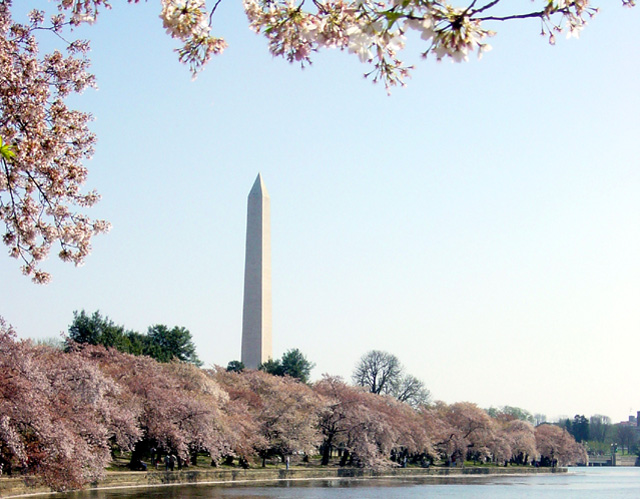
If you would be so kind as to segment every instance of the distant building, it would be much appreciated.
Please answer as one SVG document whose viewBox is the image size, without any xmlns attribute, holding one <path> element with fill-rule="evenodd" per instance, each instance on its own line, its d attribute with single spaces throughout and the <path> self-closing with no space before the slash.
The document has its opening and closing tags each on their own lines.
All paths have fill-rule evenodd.
<svg viewBox="0 0 640 499">
<path fill-rule="evenodd" d="M 631 426 L 635 427 L 640 428 L 640 411 L 637 411 L 637 416 L 631 415 L 628 417 L 628 421 L 622 421 L 618 424 L 622 426 Z"/>
</svg>

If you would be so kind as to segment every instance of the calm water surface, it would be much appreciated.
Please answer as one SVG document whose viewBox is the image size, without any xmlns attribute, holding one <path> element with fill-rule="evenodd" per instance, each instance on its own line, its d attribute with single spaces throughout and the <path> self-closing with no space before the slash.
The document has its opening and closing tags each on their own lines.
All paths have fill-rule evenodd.
<svg viewBox="0 0 640 499">
<path fill-rule="evenodd" d="M 449 479 L 445 482 L 433 483 L 420 478 L 408 479 L 341 479 L 279 482 L 258 487 L 253 485 L 235 487 L 198 485 L 170 486 L 145 489 L 126 489 L 102 491 L 89 491 L 54 496 L 72 499 L 103 499 L 166 498 L 185 499 L 208 498 L 239 499 L 267 499 L 272 498 L 295 499 L 407 499 L 451 497 L 464 498 L 608 498 L 640 498 L 640 468 L 570 468 L 568 474 L 491 477 L 481 477 Z"/>
</svg>

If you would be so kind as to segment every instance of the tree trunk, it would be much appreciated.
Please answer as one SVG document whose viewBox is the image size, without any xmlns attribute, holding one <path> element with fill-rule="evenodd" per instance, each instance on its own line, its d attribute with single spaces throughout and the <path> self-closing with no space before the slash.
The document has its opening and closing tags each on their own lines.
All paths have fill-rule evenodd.
<svg viewBox="0 0 640 499">
<path fill-rule="evenodd" d="M 325 466 L 329 464 L 331 456 L 332 447 L 331 443 L 332 441 L 332 437 L 328 437 L 324 444 L 323 444 L 321 465 Z"/>
<path fill-rule="evenodd" d="M 143 457 L 147 454 L 150 448 L 149 442 L 146 440 L 139 440 L 135 445 L 133 450 L 131 454 L 131 459 L 129 465 L 130 468 L 133 469 L 141 462 Z"/>
</svg>

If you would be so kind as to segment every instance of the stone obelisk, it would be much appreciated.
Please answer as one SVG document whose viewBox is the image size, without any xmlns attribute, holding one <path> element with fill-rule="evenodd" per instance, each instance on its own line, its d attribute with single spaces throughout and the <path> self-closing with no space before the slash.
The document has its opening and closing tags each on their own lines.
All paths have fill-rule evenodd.
<svg viewBox="0 0 640 499">
<path fill-rule="evenodd" d="M 270 199 L 260 173 L 258 175 L 248 197 L 244 293 L 241 360 L 245 367 L 254 369 L 272 357 L 272 310 L 271 287 L 271 252 L 270 229 Z"/>
</svg>

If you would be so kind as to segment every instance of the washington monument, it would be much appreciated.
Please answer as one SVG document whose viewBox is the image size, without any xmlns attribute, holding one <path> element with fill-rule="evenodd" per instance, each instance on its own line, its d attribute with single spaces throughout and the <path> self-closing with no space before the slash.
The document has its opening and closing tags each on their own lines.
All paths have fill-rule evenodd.
<svg viewBox="0 0 640 499">
<path fill-rule="evenodd" d="M 271 285 L 271 252 L 270 229 L 270 199 L 260 173 L 258 175 L 248 197 L 244 293 L 241 360 L 246 368 L 256 369 L 259 365 L 272 357 L 272 308 Z"/>
</svg>

